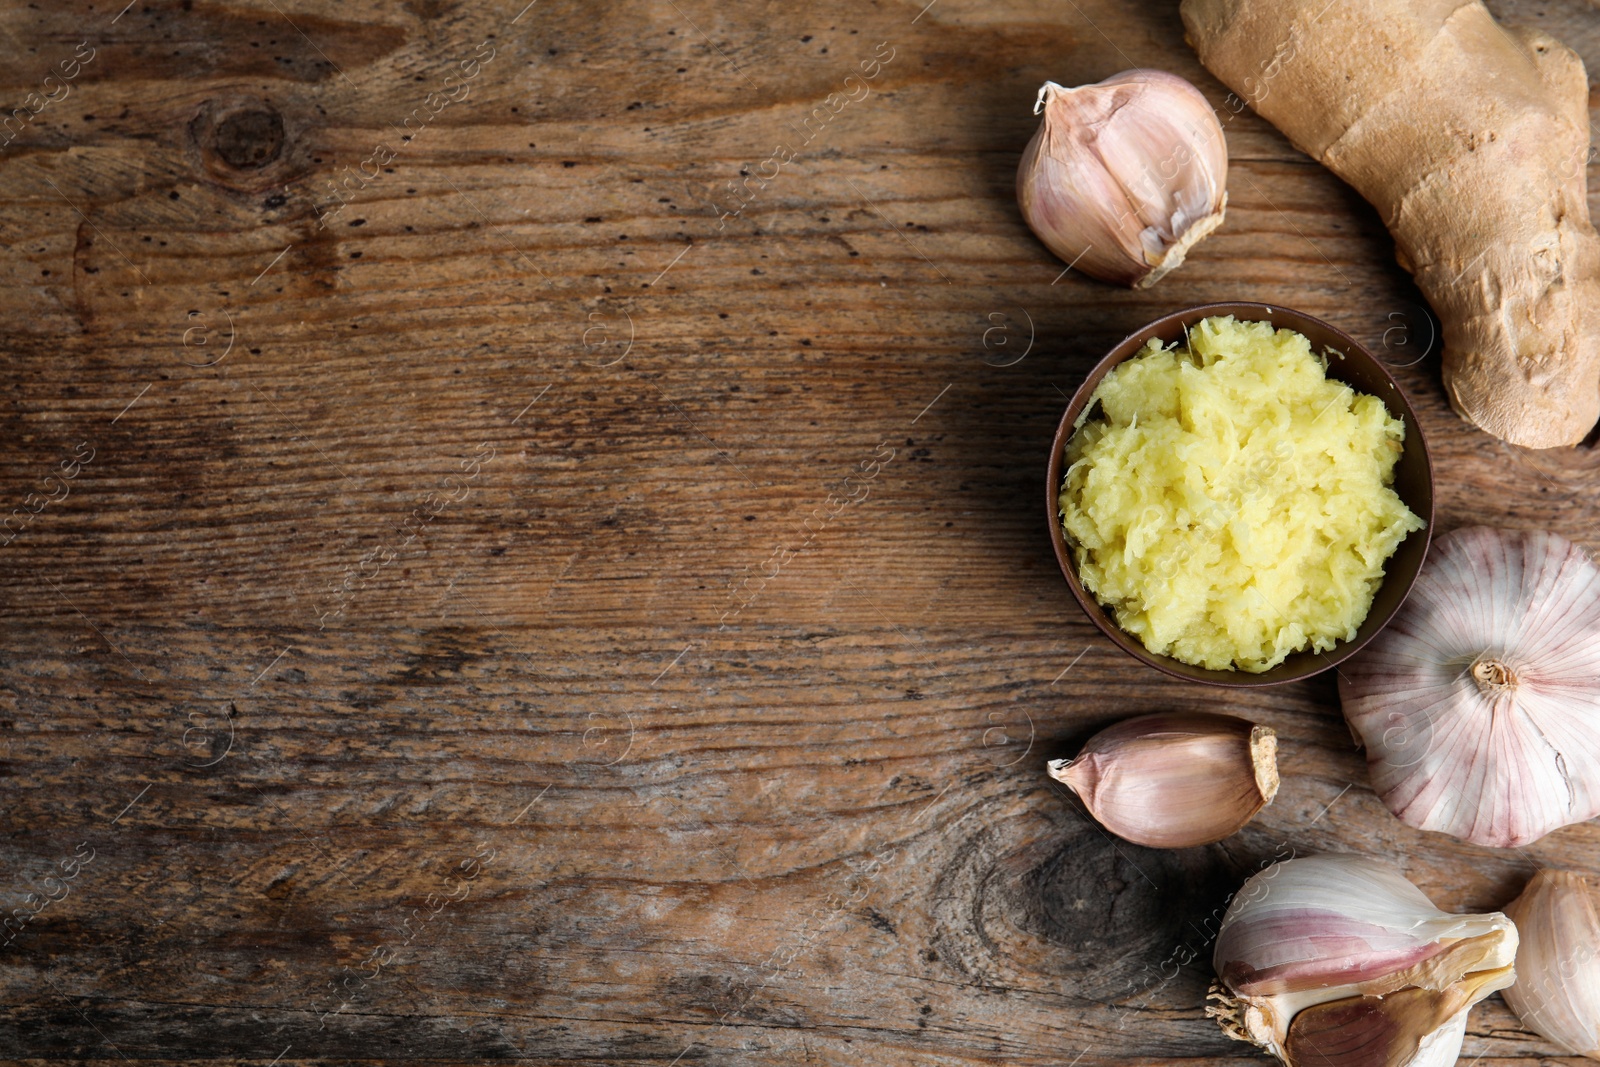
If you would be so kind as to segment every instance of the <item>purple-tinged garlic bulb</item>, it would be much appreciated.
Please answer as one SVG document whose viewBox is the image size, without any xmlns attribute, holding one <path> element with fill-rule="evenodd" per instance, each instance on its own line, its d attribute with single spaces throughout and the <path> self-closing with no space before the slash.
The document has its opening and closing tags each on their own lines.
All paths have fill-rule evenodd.
<svg viewBox="0 0 1600 1067">
<path fill-rule="evenodd" d="M 1226 205 L 1227 150 L 1219 120 L 1201 92 L 1185 79 L 1161 70 L 1137 69 L 1116 74 L 1099 83 L 1070 88 L 1049 81 L 1040 89 L 1034 111 L 1045 116 L 1018 165 L 1017 192 L 1021 214 L 1035 234 L 1064 262 L 1102 280 L 1139 288 L 1148 287 L 1182 262 L 1191 247 L 1222 224 Z"/>
<path fill-rule="evenodd" d="M 1218 976 L 1207 1011 L 1230 1037 L 1255 1043 L 1291 1067 L 1451 1067 L 1459 1054 L 1470 1006 L 1513 983 L 1518 931 L 1505 914 L 1452 914 L 1441 911 L 1395 867 L 1375 859 L 1347 854 L 1324 854 L 1284 860 L 1250 878 L 1234 898 L 1219 930 L 1213 960 Z"/>
<path fill-rule="evenodd" d="M 1503 992 L 1504 999 L 1523 1024 L 1570 1053 L 1600 1060 L 1600 889 L 1595 878 L 1571 871 L 1539 870 L 1519 898 L 1506 908 L 1506 913 L 1517 925 L 1520 941 L 1516 956 L 1517 983 Z"/>
<path fill-rule="evenodd" d="M 1577 546 L 1552 533 L 1471 527 L 1439 538 L 1405 605 L 1385 630 L 1340 668 L 1339 688 L 1344 714 L 1365 747 L 1374 788 L 1397 818 L 1419 829 L 1443 832 L 1480 845 L 1521 847 L 1561 827 L 1600 815 L 1600 571 Z"/>
</svg>

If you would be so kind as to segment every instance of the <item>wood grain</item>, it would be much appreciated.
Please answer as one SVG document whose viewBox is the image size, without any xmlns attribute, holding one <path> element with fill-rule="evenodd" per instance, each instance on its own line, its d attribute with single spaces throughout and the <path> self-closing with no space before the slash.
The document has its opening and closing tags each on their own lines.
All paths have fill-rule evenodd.
<svg viewBox="0 0 1600 1067">
<path fill-rule="evenodd" d="M 1501 906 L 1539 863 L 1600 869 L 1600 831 L 1573 827 L 1519 853 L 1480 849 L 1400 826 L 1371 792 L 1328 679 L 1226 697 L 1160 677 L 1122 656 L 1081 618 L 1056 571 L 1038 502 L 1047 446 L 1065 396 L 1110 343 L 1182 304 L 1247 297 L 1319 314 L 1386 353 L 1417 406 L 1436 461 L 1441 529 L 1476 522 L 1550 528 L 1600 550 L 1594 450 L 1529 454 L 1476 433 L 1447 410 L 1426 311 L 1372 210 L 1248 111 L 1230 118 L 1229 222 L 1153 292 L 1122 292 L 1062 270 L 1017 217 L 1011 189 L 1037 83 L 1091 81 L 1132 65 L 1165 66 L 1225 99 L 1188 50 L 1170 6 L 1113 0 L 782 5 L 770 2 L 240 3 L 136 2 L 4 5 L 0 86 L 17 107 L 84 42 L 94 55 L 0 150 L 0 338 L 7 351 L 0 500 L 28 517 L 1 549 L 0 769 L 6 774 L 0 905 L 11 910 L 65 857 L 94 857 L 0 954 L 0 1057 L 12 1062 L 715 1064 L 1265 1063 L 1203 1019 L 1208 921 L 1250 870 L 1293 851 L 1358 850 L 1392 857 L 1447 908 Z M 1042 775 L 1042 764 L 1116 718 L 1162 707 L 1230 709 L 1279 731 L 1286 783 L 1264 816 L 1221 846 L 1160 853 L 1108 839 Z M 1489 1066 L 1554 1058 L 1495 998 L 1475 1012 L 1464 1055 Z M 1600 19 L 1585 1 L 1496 6 L 1567 39 L 1600 71 Z M 826 106 L 864 62 L 889 53 L 859 101 Z M 763 186 L 746 182 L 781 143 L 799 151 Z"/>
</svg>

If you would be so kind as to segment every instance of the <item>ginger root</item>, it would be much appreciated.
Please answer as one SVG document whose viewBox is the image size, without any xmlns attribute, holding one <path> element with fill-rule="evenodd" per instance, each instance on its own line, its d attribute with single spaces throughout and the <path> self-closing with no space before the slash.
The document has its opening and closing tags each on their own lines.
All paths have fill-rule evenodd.
<svg viewBox="0 0 1600 1067">
<path fill-rule="evenodd" d="M 1589 134 L 1587 79 L 1579 57 L 1538 30 L 1502 28 L 1477 0 L 1182 0 L 1181 13 L 1190 43 L 1205 66 L 1301 149 L 1346 181 L 1378 209 L 1396 242 L 1398 263 L 1411 273 L 1443 324 L 1443 377 L 1452 405 L 1468 421 L 1513 444 L 1541 448 L 1579 443 L 1600 417 L 1600 240 L 1589 220 L 1585 187 Z"/>
</svg>

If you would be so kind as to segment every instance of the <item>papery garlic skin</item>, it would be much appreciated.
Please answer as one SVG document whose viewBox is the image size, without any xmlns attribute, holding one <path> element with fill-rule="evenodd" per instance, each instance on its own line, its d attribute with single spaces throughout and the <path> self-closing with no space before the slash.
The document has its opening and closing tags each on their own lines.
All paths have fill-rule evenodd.
<svg viewBox="0 0 1600 1067">
<path fill-rule="evenodd" d="M 1183 712 L 1139 716 L 1115 724 L 1092 737 L 1075 759 L 1049 761 L 1048 773 L 1073 791 L 1102 825 L 1125 839 L 1148 847 L 1181 848 L 1213 843 L 1237 831 L 1274 798 L 1278 787 L 1275 731 L 1235 717 L 1211 713 Z"/>
<path fill-rule="evenodd" d="M 1454 1061 L 1470 1006 L 1513 981 L 1518 931 L 1505 914 L 1459 915 L 1442 912 L 1394 866 L 1369 858 L 1340 853 L 1284 860 L 1251 878 L 1235 897 L 1220 927 L 1213 959 L 1223 991 L 1212 995 L 1220 1004 L 1207 1010 L 1231 1036 L 1257 1044 L 1293 1067 L 1429 1067 Z M 1353 1060 L 1340 1050 L 1360 1050 Z"/>
<path fill-rule="evenodd" d="M 1340 667 L 1338 683 L 1344 715 L 1365 747 L 1374 788 L 1396 816 L 1413 827 L 1447 833 L 1477 844 L 1511 848 L 1533 842 L 1553 830 L 1600 815 L 1600 571 L 1578 547 L 1553 533 L 1471 527 L 1435 539 L 1429 560 L 1397 616 L 1367 647 Z"/>
<path fill-rule="evenodd" d="M 1045 116 L 1018 164 L 1017 192 L 1020 209 L 1030 228 L 1058 257 L 1097 279 L 1145 288 L 1182 263 L 1189 249 L 1223 223 L 1226 204 L 1227 153 L 1220 122 L 1200 91 L 1184 79 L 1162 70 L 1136 69 L 1116 74 L 1099 83 L 1069 89 L 1049 81 L 1039 91 L 1034 112 Z"/>
<path fill-rule="evenodd" d="M 1595 880 L 1573 872 L 1542 870 L 1536 874 L 1520 897 L 1505 909 L 1518 928 L 1521 940 L 1516 959 L 1518 982 L 1502 994 L 1522 1023 L 1569 1053 L 1600 1060 L 1600 917 L 1596 917 L 1600 896 Z"/>
<path fill-rule="evenodd" d="M 1458 1061 L 1465 1036 L 1469 1012 L 1461 1011 L 1450 1022 L 1431 1033 L 1423 1040 L 1416 1055 L 1407 1067 L 1453 1067 Z"/>
</svg>

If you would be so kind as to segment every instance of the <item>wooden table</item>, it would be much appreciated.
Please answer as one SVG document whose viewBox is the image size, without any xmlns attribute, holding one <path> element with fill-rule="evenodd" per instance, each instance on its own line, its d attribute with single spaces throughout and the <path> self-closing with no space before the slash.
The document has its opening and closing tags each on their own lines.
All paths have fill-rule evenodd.
<svg viewBox="0 0 1600 1067">
<path fill-rule="evenodd" d="M 1111 0 L 778 4 L 266 0 L 11 3 L 2 24 L 5 101 L 28 108 L 1 152 L 4 501 L 14 516 L 4 549 L 2 905 L 9 913 L 62 859 L 92 857 L 0 954 L 0 1058 L 15 1062 L 811 1064 L 1265 1063 L 1201 1016 L 1209 953 L 1200 927 L 1251 869 L 1274 854 L 1344 849 L 1390 856 L 1446 908 L 1491 909 L 1516 895 L 1535 862 L 1600 868 L 1600 831 L 1574 827 L 1520 852 L 1480 849 L 1402 827 L 1373 796 L 1328 679 L 1232 695 L 1164 678 L 1118 653 L 1073 606 L 1051 556 L 1041 498 L 1047 444 L 1066 395 L 1112 341 L 1181 305 L 1245 297 L 1319 314 L 1387 354 L 1418 407 L 1438 465 L 1440 530 L 1478 521 L 1552 529 L 1600 549 L 1593 450 L 1525 453 L 1470 429 L 1446 408 L 1430 322 L 1374 211 L 1250 112 L 1231 117 L 1228 224 L 1153 292 L 1118 291 L 1061 268 L 1019 221 L 1012 184 L 1039 82 L 1090 82 L 1132 65 L 1168 67 L 1224 99 L 1183 43 L 1174 5 Z M 1043 764 L 1111 720 L 1158 708 L 1224 708 L 1272 725 L 1282 738 L 1284 790 L 1253 826 L 1217 847 L 1158 853 L 1108 839 L 1043 775 Z M 1586 0 L 1500 0 L 1504 18 L 1548 26 L 1600 71 L 1600 18 Z M 1475 1011 L 1464 1054 L 1486 1065 L 1551 1057 L 1496 998 Z"/>
</svg>

